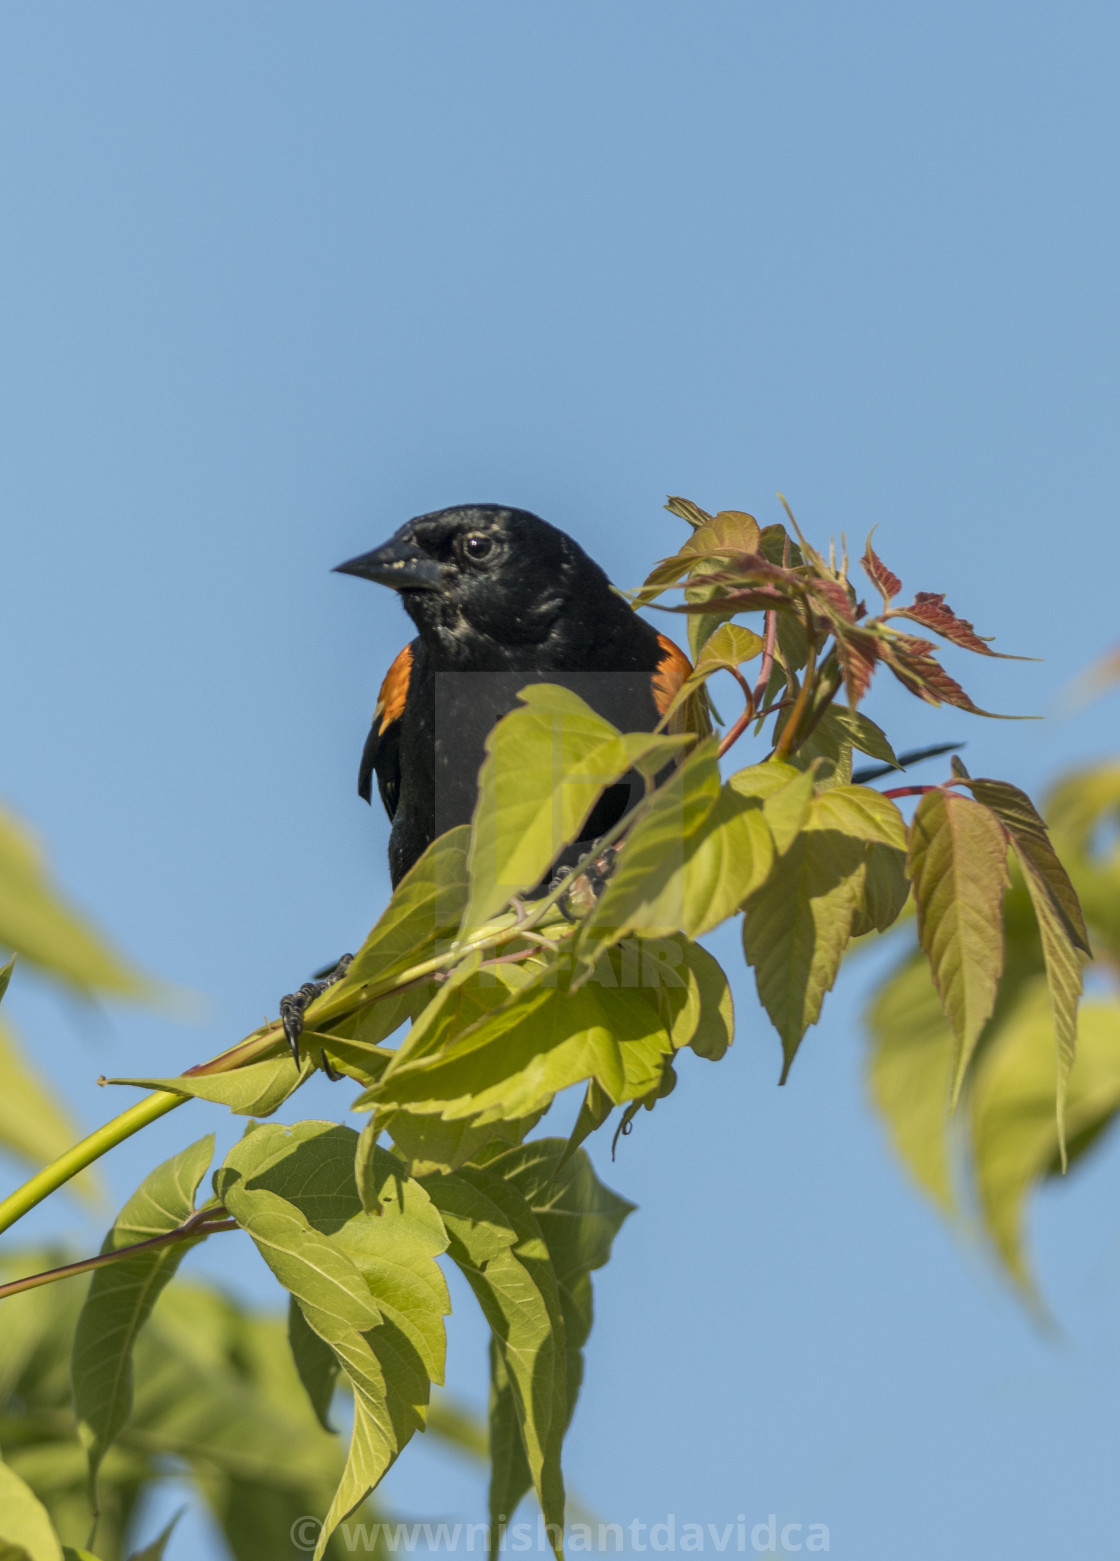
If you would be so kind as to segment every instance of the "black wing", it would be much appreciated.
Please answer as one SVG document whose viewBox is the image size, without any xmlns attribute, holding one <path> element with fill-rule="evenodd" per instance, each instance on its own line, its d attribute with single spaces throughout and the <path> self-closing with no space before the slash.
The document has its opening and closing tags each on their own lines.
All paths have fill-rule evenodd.
<svg viewBox="0 0 1120 1561">
<path fill-rule="evenodd" d="M 367 803 L 371 802 L 373 777 L 376 773 L 379 795 L 391 821 L 396 813 L 400 797 L 400 725 L 408 693 L 414 653 L 410 644 L 395 658 L 382 685 L 370 730 L 364 746 L 359 772 L 358 793 Z"/>
</svg>

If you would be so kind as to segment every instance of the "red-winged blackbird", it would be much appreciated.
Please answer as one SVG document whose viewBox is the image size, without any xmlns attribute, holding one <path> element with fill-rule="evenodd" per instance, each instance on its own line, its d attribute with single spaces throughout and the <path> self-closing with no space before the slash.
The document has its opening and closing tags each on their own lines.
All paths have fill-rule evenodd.
<svg viewBox="0 0 1120 1561">
<path fill-rule="evenodd" d="M 390 874 L 394 887 L 438 834 L 471 820 L 486 737 L 496 722 L 516 706 L 518 690 L 533 682 L 561 683 L 621 730 L 653 730 L 692 667 L 681 649 L 642 620 L 610 585 L 602 569 L 565 533 L 526 511 L 488 504 L 448 508 L 411 519 L 383 546 L 338 566 L 340 570 L 396 589 L 419 634 L 395 659 L 382 685 L 359 771 L 359 795 L 370 802 L 373 777 L 392 823 L 389 847 Z M 630 803 L 632 779 L 624 779 L 605 793 L 581 830 L 580 842 L 592 842 L 618 821 Z"/>
<path fill-rule="evenodd" d="M 581 696 L 592 708 L 623 731 L 653 730 L 692 668 L 678 646 L 642 620 L 610 586 L 605 574 L 568 535 L 528 512 L 496 505 L 451 507 L 411 519 L 383 546 L 338 566 L 338 570 L 397 589 L 419 633 L 396 657 L 382 685 L 359 771 L 359 794 L 369 802 L 374 778 L 391 822 L 389 865 L 394 888 L 437 835 L 471 820 L 487 735 L 499 719 L 515 707 L 519 690 L 533 681 L 559 683 Z M 583 826 L 578 841 L 557 859 L 556 867 L 570 866 L 623 815 L 636 795 L 640 780 L 632 773 L 606 789 Z M 349 955 L 325 982 L 311 982 L 281 1000 L 280 1013 L 297 1064 L 303 1009 L 349 963 Z"/>
</svg>

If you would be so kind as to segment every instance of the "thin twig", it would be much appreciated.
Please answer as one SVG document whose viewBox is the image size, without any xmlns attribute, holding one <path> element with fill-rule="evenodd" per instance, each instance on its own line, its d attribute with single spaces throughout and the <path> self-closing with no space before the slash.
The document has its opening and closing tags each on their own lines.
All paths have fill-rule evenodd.
<svg viewBox="0 0 1120 1561">
<path fill-rule="evenodd" d="M 0 1299 L 67 1278 L 93 1271 L 120 1261 L 137 1253 L 158 1248 L 176 1242 L 239 1228 L 237 1222 L 228 1217 L 224 1208 L 208 1208 L 197 1211 L 179 1227 L 151 1238 L 82 1260 L 0 1285 Z"/>
<path fill-rule="evenodd" d="M 777 612 L 772 609 L 765 614 L 764 648 L 759 677 L 752 692 L 753 701 L 756 707 L 761 704 L 770 680 L 773 667 L 777 628 Z"/>
<path fill-rule="evenodd" d="M 745 708 L 741 715 L 729 729 L 720 742 L 717 752 L 720 758 L 729 750 L 756 717 L 756 702 L 755 693 L 737 667 L 729 667 L 725 670 L 730 671 L 742 689 L 745 701 Z"/>
</svg>

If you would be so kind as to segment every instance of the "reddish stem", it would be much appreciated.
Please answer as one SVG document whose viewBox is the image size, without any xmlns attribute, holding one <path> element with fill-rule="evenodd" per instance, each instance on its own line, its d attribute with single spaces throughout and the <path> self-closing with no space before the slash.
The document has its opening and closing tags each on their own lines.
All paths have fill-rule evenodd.
<svg viewBox="0 0 1120 1561">
<path fill-rule="evenodd" d="M 889 789 L 880 794 L 891 799 L 896 799 L 914 796 L 923 796 L 942 789 L 942 786 L 930 785 L 919 785 Z"/>
<path fill-rule="evenodd" d="M 755 707 L 759 706 L 764 697 L 772 672 L 776 639 L 777 613 L 773 610 L 766 612 L 764 647 L 759 677 L 755 685 L 752 696 Z"/>
<path fill-rule="evenodd" d="M 756 700 L 755 695 L 738 668 L 730 667 L 728 669 L 739 684 L 743 691 L 745 699 L 745 707 L 743 712 L 722 739 L 718 749 L 718 756 L 722 757 L 737 740 L 756 717 Z"/>
</svg>

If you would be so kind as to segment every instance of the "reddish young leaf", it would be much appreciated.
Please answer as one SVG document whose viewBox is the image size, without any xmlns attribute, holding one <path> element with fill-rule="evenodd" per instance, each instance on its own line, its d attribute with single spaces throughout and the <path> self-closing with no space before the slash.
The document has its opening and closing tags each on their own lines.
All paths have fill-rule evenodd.
<svg viewBox="0 0 1120 1561">
<path fill-rule="evenodd" d="M 976 634 L 971 623 L 957 616 L 946 603 L 944 593 L 917 592 L 913 603 L 905 607 L 891 609 L 887 616 L 908 618 L 955 644 L 987 656 L 1000 656 L 1004 653 L 994 652 L 984 638 Z M 1002 659 L 1021 659 L 1004 655 Z"/>
<path fill-rule="evenodd" d="M 881 647 L 877 636 L 859 629 L 849 629 L 836 637 L 836 646 L 850 707 L 854 710 L 871 684 L 876 662 L 881 658 Z"/>
<path fill-rule="evenodd" d="M 848 588 L 840 579 L 826 578 L 814 578 L 807 585 L 807 591 L 814 604 L 821 607 L 830 624 L 850 624 L 855 622 L 851 595 Z"/>
<path fill-rule="evenodd" d="M 979 715 L 1001 719 L 1021 719 L 986 711 L 976 705 L 962 688 L 929 653 L 933 648 L 930 643 L 910 636 L 895 636 L 883 644 L 881 653 L 896 678 L 911 692 L 931 705 L 947 704 Z"/>
<path fill-rule="evenodd" d="M 879 558 L 872 547 L 869 535 L 863 557 L 860 562 L 865 572 L 882 594 L 885 606 L 889 605 L 890 600 L 902 590 L 902 582 Z"/>
</svg>

